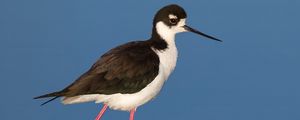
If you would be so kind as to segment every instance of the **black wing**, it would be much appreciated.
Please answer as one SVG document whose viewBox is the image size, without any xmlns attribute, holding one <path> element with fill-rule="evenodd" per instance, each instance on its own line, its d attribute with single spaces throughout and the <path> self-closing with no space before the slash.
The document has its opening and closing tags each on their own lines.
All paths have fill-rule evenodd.
<svg viewBox="0 0 300 120">
<path fill-rule="evenodd" d="M 79 95 L 90 94 L 103 94 L 126 93 L 133 93 L 137 92 L 141 90 L 145 87 L 157 76 L 159 69 L 159 58 L 152 49 L 150 45 L 144 43 L 144 41 L 140 41 L 136 42 L 131 42 L 120 46 L 113 49 L 109 51 L 105 54 L 85 73 L 81 76 L 73 83 L 62 91 L 49 94 L 37 97 L 36 98 L 63 96 L 70 97 Z"/>
</svg>

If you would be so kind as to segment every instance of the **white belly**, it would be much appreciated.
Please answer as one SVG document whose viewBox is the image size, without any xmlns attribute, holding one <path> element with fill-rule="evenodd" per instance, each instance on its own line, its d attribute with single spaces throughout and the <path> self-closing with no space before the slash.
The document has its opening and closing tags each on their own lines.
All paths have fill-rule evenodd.
<svg viewBox="0 0 300 120">
<path fill-rule="evenodd" d="M 128 111 L 137 107 L 144 104 L 152 99 L 158 94 L 162 87 L 164 83 L 168 78 L 171 73 L 174 69 L 176 64 L 177 58 L 177 50 L 175 44 L 169 46 L 168 49 L 162 51 L 158 51 L 154 50 L 158 55 L 160 60 L 159 71 L 159 72 L 156 78 L 142 90 L 136 93 L 132 94 L 123 94 L 117 93 L 119 94 L 106 95 L 96 94 L 77 96 L 76 97 L 64 98 L 63 103 L 66 104 L 80 103 L 83 102 L 94 101 L 97 103 L 103 103 L 108 105 L 111 109 Z"/>
</svg>

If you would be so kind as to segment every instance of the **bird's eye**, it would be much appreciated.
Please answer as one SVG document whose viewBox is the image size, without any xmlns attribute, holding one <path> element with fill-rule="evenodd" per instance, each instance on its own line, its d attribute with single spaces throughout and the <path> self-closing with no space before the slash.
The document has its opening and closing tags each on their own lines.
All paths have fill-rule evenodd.
<svg viewBox="0 0 300 120">
<path fill-rule="evenodd" d="M 177 19 L 173 18 L 172 18 L 169 20 L 171 24 L 176 24 L 177 23 Z"/>
</svg>

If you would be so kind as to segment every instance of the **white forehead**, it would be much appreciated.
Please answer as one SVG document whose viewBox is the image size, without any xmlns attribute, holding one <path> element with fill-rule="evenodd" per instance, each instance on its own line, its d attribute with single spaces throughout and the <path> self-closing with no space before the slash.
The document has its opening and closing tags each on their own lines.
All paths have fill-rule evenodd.
<svg viewBox="0 0 300 120">
<path fill-rule="evenodd" d="M 186 23 L 186 19 L 184 17 L 183 19 L 179 19 L 181 20 L 179 21 L 177 26 L 181 27 L 185 25 Z"/>
<path fill-rule="evenodd" d="M 182 32 L 186 32 L 186 28 L 185 30 L 184 25 L 186 24 L 186 20 L 187 19 L 184 18 L 180 19 L 178 23 L 174 26 L 169 26 L 162 21 L 160 21 L 156 24 L 156 28 L 157 32 L 161 38 L 162 38 L 167 41 L 173 41 L 175 36 L 175 34 Z"/>
<path fill-rule="evenodd" d="M 169 16 L 169 19 L 177 19 L 177 16 L 173 15 L 174 14 L 169 14 L 168 18 Z"/>
</svg>

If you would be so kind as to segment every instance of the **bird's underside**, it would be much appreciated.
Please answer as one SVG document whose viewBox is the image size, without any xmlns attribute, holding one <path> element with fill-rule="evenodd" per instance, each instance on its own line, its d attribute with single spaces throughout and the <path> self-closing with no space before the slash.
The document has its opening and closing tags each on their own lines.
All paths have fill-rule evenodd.
<svg viewBox="0 0 300 120">
<path fill-rule="evenodd" d="M 54 98 L 62 97 L 66 97 L 63 99 L 67 100 L 68 98 L 73 99 L 80 96 L 87 95 L 102 95 L 125 94 L 131 94 L 139 92 L 155 79 L 158 73 L 159 65 L 159 58 L 155 54 L 151 47 L 151 42 L 148 42 L 148 44 L 141 44 L 147 41 L 138 41 L 125 44 L 115 48 L 109 51 L 105 54 L 85 73 L 81 76 L 73 83 L 61 91 L 48 94 L 37 97 L 35 98 L 56 97 Z"/>
<path fill-rule="evenodd" d="M 187 16 L 183 8 L 175 4 L 171 4 L 160 9 L 155 15 L 153 21 L 153 25 L 151 39 L 144 41 L 140 41 L 130 42 L 112 49 L 102 56 L 87 72 L 82 75 L 74 82 L 63 90 L 36 97 L 35 99 L 51 97 L 53 98 L 42 104 L 43 105 L 59 97 L 63 97 L 63 103 L 68 104 L 92 101 L 96 101 L 96 103 L 104 102 L 104 106 L 96 118 L 96 120 L 100 119 L 107 107 L 118 110 L 123 110 L 130 111 L 130 120 L 133 120 L 135 111 L 137 107 L 147 102 L 156 96 L 161 89 L 164 83 L 176 66 L 177 56 L 177 50 L 175 42 L 175 34 L 183 32 L 192 32 L 210 39 L 222 42 L 221 40 L 205 34 L 185 24 Z"/>
</svg>

